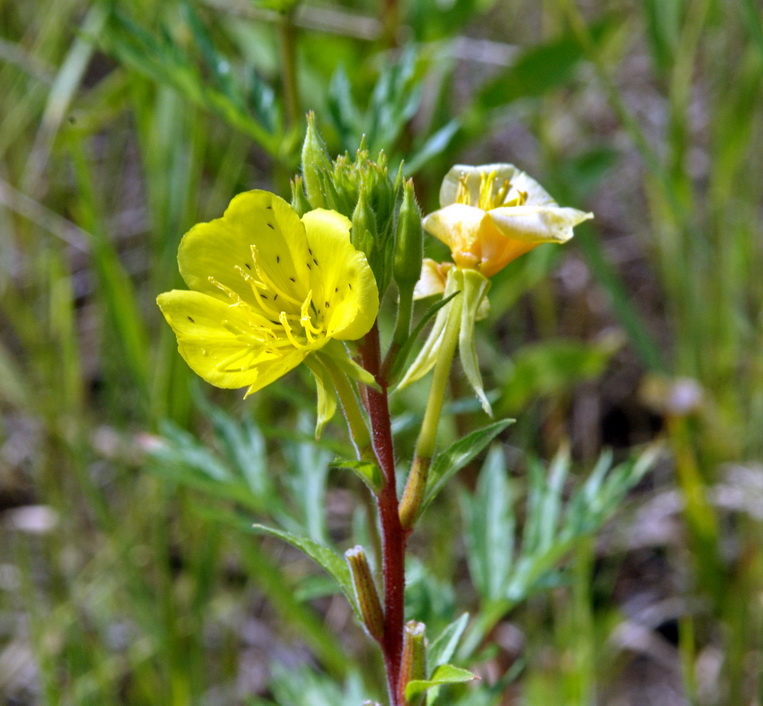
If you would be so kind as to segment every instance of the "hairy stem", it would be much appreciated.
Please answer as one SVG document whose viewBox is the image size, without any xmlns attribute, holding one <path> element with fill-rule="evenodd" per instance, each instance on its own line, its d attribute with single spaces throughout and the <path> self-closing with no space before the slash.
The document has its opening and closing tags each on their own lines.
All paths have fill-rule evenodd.
<svg viewBox="0 0 763 706">
<path fill-rule="evenodd" d="M 381 358 L 378 328 L 375 323 L 372 329 L 362 342 L 361 351 L 364 366 L 375 378 L 381 390 L 367 388 L 366 399 L 371 422 L 373 447 L 385 480 L 384 486 L 376 498 L 381 528 L 382 540 L 384 595 L 384 633 L 381 644 L 386 670 L 390 706 L 405 706 L 400 702 L 398 688 L 403 642 L 405 570 L 404 564 L 407 534 L 400 524 L 396 486 L 394 452 L 387 392 L 387 380 L 380 374 Z"/>
</svg>

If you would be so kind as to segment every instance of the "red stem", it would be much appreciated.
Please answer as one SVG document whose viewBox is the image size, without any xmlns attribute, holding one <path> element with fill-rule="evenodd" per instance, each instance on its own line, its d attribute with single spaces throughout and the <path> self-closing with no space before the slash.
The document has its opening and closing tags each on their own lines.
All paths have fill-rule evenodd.
<svg viewBox="0 0 763 706">
<path fill-rule="evenodd" d="M 371 422 L 373 447 L 385 480 L 384 486 L 376 499 L 380 519 L 382 538 L 384 597 L 384 635 L 381 644 L 386 669 L 390 706 L 403 706 L 398 692 L 403 642 L 405 572 L 404 564 L 407 535 L 400 522 L 396 485 L 394 452 L 387 392 L 387 379 L 380 373 L 381 359 L 378 326 L 374 326 L 364 339 L 360 349 L 364 366 L 375 378 L 381 390 L 367 388 L 366 400 Z"/>
</svg>

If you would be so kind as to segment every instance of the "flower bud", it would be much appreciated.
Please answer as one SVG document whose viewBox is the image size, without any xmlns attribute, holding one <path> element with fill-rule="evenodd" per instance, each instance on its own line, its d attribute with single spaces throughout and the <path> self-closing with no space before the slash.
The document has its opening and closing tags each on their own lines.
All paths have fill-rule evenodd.
<svg viewBox="0 0 763 706">
<path fill-rule="evenodd" d="M 291 191 L 292 195 L 291 200 L 291 206 L 300 217 L 312 209 L 304 190 L 304 179 L 300 176 L 295 176 L 290 182 Z"/>
<path fill-rule="evenodd" d="M 312 111 L 307 114 L 307 128 L 301 154 L 304 183 L 308 201 L 314 209 L 326 207 L 326 202 L 322 184 L 321 173 L 329 170 L 331 165 L 328 151 L 315 123 L 315 116 Z"/>
<path fill-rule="evenodd" d="M 382 607 L 366 556 L 362 546 L 358 545 L 346 551 L 345 556 L 349 566 L 358 604 L 364 624 L 370 635 L 379 642 L 383 639 L 384 631 L 384 619 Z"/>
<path fill-rule="evenodd" d="M 403 695 L 408 683 L 415 680 L 423 680 L 427 678 L 426 655 L 427 646 L 426 641 L 426 627 L 424 623 L 411 620 L 404 625 L 404 639 L 400 678 L 400 690 Z M 424 693 L 414 702 L 406 702 L 410 706 L 418 706 L 422 701 Z"/>
<path fill-rule="evenodd" d="M 403 198 L 398 218 L 394 259 L 394 278 L 401 292 L 411 296 L 414 288 L 421 275 L 423 258 L 423 235 L 421 214 L 416 202 L 413 182 L 410 178 L 403 186 Z"/>
<path fill-rule="evenodd" d="M 355 248 L 365 253 L 378 281 L 379 277 L 373 264 L 374 262 L 373 256 L 377 232 L 377 227 L 375 215 L 368 201 L 368 197 L 365 189 L 361 188 L 358 194 L 358 200 L 352 215 L 352 221 L 351 242 Z"/>
</svg>

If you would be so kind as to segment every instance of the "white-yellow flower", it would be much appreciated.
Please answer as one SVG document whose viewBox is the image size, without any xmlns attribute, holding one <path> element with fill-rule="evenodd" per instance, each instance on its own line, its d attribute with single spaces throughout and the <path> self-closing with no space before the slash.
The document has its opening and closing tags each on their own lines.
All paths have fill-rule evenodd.
<svg viewBox="0 0 763 706">
<path fill-rule="evenodd" d="M 572 238 L 574 226 L 593 217 L 593 213 L 588 213 L 571 208 L 560 207 L 536 181 L 510 163 L 477 166 L 455 165 L 448 173 L 443 181 L 440 192 L 440 209 L 426 216 L 422 224 L 427 231 L 448 245 L 456 266 L 465 269 L 475 269 L 487 277 L 491 277 L 516 258 L 544 242 L 563 243 Z"/>
<path fill-rule="evenodd" d="M 450 247 L 453 263 L 424 260 L 421 275 L 414 291 L 416 299 L 441 294 L 445 297 L 456 295 L 437 315 L 428 339 L 400 383 L 401 388 L 424 376 L 435 364 L 450 330 L 458 330 L 458 348 L 463 370 L 486 412 L 491 415 L 491 408 L 484 390 L 475 350 L 475 323 L 486 316 L 489 304 L 487 297 L 491 277 L 513 260 L 543 243 L 564 243 L 572 237 L 574 226 L 593 217 L 593 214 L 559 206 L 537 182 L 510 163 L 475 166 L 455 165 L 443 180 L 440 192 L 441 208 L 423 218 L 423 227 Z"/>
</svg>

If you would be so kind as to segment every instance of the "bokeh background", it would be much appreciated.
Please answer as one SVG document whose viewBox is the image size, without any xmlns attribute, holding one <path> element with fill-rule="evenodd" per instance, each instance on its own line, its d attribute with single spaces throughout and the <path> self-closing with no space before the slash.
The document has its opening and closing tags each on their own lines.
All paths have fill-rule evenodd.
<svg viewBox="0 0 763 706">
<path fill-rule="evenodd" d="M 211 389 L 192 377 L 154 303 L 157 294 L 180 284 L 175 258 L 179 238 L 193 223 L 219 216 L 234 193 L 262 187 L 289 197 L 289 178 L 298 172 L 305 111 L 313 109 L 332 154 L 356 149 L 363 133 L 373 154 L 383 147 L 393 167 L 403 158 L 425 212 L 436 208 L 440 179 L 454 163 L 512 162 L 538 179 L 560 203 L 596 212 L 567 247 L 542 246 L 496 276 L 478 347 L 497 417 L 516 417 L 484 468 L 470 463 L 429 513 L 412 548 L 408 610 L 439 629 L 465 612 L 485 613 L 494 587 L 489 568 L 524 536 L 533 517 L 548 549 L 533 575 L 460 656 L 483 677 L 479 690 L 450 691 L 449 704 L 608 705 L 759 704 L 762 694 L 763 422 L 763 17 L 757 0 L 395 0 L 332 3 L 230 0 L 0 0 L 0 702 L 9 705 L 357 704 L 380 689 L 380 660 L 335 589 L 310 562 L 277 541 L 250 533 L 252 521 L 265 521 L 346 547 L 374 541 L 364 488 L 328 463 L 348 450 L 340 423 L 315 444 L 313 382 L 299 371 L 243 403 L 238 393 Z M 628 496 L 585 485 L 602 452 L 627 465 L 648 444 L 659 444 L 655 462 Z M 488 423 L 455 370 L 446 443 Z M 410 450 L 427 392 L 424 384 L 393 398 L 398 448 Z M 479 535 L 483 509 L 502 531 Z M 395 303 L 387 301 L 380 316 L 388 331 Z M 495 491 L 508 501 L 488 512 Z M 430 241 L 430 256 L 447 254 Z"/>
</svg>

